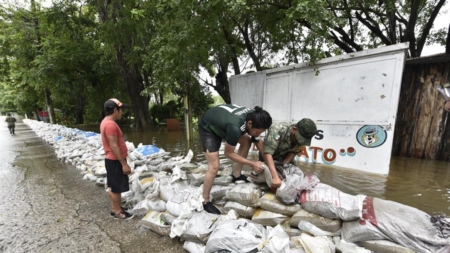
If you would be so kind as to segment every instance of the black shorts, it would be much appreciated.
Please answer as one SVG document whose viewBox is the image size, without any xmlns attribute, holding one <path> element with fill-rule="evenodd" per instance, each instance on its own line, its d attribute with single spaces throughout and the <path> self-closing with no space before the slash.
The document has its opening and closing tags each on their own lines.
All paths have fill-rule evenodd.
<svg viewBox="0 0 450 253">
<path fill-rule="evenodd" d="M 199 125 L 199 134 L 202 144 L 204 153 L 207 149 L 210 152 L 218 152 L 220 148 L 222 142 L 222 138 L 218 136 L 214 133 L 207 131 Z"/>
<path fill-rule="evenodd" d="M 116 160 L 105 159 L 105 166 L 107 173 L 107 185 L 110 189 L 111 187 L 111 192 L 116 193 L 120 193 L 124 192 L 129 191 L 129 180 L 128 175 L 123 174 L 122 166 L 120 162 Z"/>
</svg>

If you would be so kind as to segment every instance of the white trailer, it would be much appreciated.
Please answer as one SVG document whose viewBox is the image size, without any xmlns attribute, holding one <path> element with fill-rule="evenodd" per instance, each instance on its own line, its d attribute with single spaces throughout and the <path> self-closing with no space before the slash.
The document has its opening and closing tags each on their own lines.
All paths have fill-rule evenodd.
<svg viewBox="0 0 450 253">
<path fill-rule="evenodd" d="M 309 118 L 315 121 L 319 131 L 313 139 L 310 147 L 306 147 L 296 158 L 301 161 L 339 166 L 379 174 L 388 174 L 403 70 L 408 46 L 408 42 L 324 59 L 317 61 L 314 68 L 308 63 L 300 64 L 234 76 L 230 77 L 230 90 L 232 103 L 252 108 L 257 105 L 262 107 L 270 113 L 274 122 L 296 122 L 303 118 Z"/>
</svg>

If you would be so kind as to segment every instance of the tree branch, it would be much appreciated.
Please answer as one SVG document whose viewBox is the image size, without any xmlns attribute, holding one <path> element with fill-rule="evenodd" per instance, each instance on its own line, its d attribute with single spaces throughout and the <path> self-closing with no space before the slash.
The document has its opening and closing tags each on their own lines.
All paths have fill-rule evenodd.
<svg viewBox="0 0 450 253">
<path fill-rule="evenodd" d="M 433 24 L 441 8 L 444 4 L 446 0 L 440 0 L 436 6 L 435 7 L 423 30 L 417 43 L 417 56 L 420 56 L 426 41 L 426 37 L 427 38 L 429 34 Z"/>
<path fill-rule="evenodd" d="M 360 13 L 356 12 L 356 17 L 371 31 L 380 38 L 382 42 L 386 45 L 390 45 L 392 44 L 389 39 L 385 36 L 379 28 L 374 26 L 368 22 L 365 18 L 362 17 Z"/>
</svg>

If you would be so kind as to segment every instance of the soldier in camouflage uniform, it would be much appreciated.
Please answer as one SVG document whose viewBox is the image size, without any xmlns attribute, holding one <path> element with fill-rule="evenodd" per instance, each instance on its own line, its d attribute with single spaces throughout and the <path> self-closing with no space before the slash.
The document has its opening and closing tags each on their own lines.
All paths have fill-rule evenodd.
<svg viewBox="0 0 450 253">
<path fill-rule="evenodd" d="M 264 139 L 264 154 L 260 154 L 260 160 L 265 162 L 269 168 L 272 175 L 272 188 L 278 188 L 281 184 L 281 180 L 277 172 L 277 168 L 275 166 L 275 162 L 278 162 L 286 164 L 291 163 L 304 146 L 310 146 L 312 137 L 314 137 L 317 131 L 316 124 L 311 119 L 305 118 L 295 124 L 287 123 L 279 123 L 270 127 Z"/>
<path fill-rule="evenodd" d="M 11 116 L 12 115 L 8 113 L 6 118 L 5 121 L 6 123 L 7 121 L 7 125 L 11 135 L 15 135 L 15 124 L 16 120 L 15 118 Z"/>
</svg>

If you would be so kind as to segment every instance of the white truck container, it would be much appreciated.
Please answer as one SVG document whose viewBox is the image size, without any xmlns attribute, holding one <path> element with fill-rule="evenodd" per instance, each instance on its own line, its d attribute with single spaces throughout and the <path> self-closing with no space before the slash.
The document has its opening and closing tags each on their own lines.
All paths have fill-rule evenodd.
<svg viewBox="0 0 450 253">
<path fill-rule="evenodd" d="M 339 166 L 379 174 L 388 174 L 403 70 L 408 44 L 404 43 L 323 59 L 315 63 L 315 68 L 308 63 L 300 64 L 234 76 L 230 77 L 230 90 L 232 103 L 248 107 L 261 106 L 271 114 L 274 123 L 283 122 L 290 122 L 295 123 L 303 118 L 309 118 L 316 122 L 318 131 L 311 144 L 298 154 L 296 160 Z"/>
</svg>

